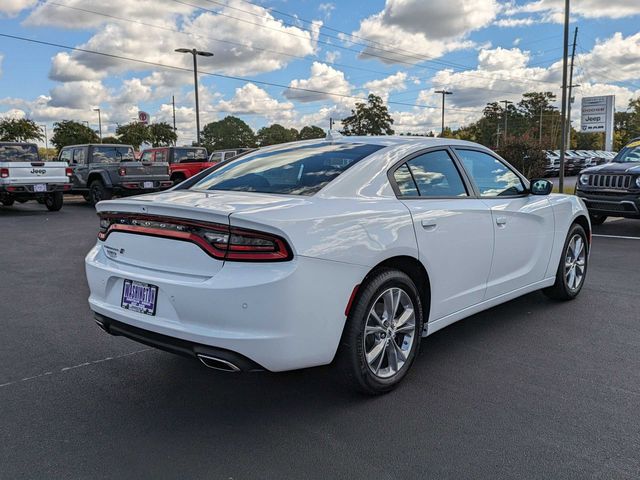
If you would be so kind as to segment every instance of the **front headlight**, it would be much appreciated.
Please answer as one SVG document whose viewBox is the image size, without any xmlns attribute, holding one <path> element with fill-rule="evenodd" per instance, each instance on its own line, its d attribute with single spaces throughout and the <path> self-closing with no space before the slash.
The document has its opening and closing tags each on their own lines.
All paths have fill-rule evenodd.
<svg viewBox="0 0 640 480">
<path fill-rule="evenodd" d="M 640 176 L 638 176 L 637 178 L 636 176 L 635 182 L 639 189 L 640 187 Z"/>
<path fill-rule="evenodd" d="M 583 174 L 581 175 L 579 180 L 581 185 L 587 185 L 589 181 L 589 175 L 585 174 Z"/>
</svg>

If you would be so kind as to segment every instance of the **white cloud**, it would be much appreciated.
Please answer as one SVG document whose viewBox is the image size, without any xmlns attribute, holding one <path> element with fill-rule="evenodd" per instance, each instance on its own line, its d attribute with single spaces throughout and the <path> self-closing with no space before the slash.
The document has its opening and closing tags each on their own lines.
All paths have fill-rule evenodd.
<svg viewBox="0 0 640 480">
<path fill-rule="evenodd" d="M 478 59 L 478 69 L 492 71 L 508 71 L 516 69 L 521 69 L 525 67 L 529 60 L 529 52 L 523 51 L 517 48 L 507 49 L 499 47 L 495 49 L 484 49 L 479 52 Z"/>
<path fill-rule="evenodd" d="M 506 18 L 500 19 L 494 22 L 495 26 L 508 28 L 511 27 L 516 27 L 529 26 L 539 22 L 540 21 L 531 17 L 521 18 L 516 19 L 512 18 Z"/>
<path fill-rule="evenodd" d="M 337 50 L 332 50 L 334 51 L 327 51 L 325 54 L 325 60 L 330 63 L 334 63 L 340 58 L 341 54 L 341 52 Z"/>
<path fill-rule="evenodd" d="M 76 81 L 64 83 L 51 88 L 49 106 L 54 107 L 74 109 L 90 109 L 94 106 L 98 105 L 109 98 L 107 90 L 100 81 Z"/>
<path fill-rule="evenodd" d="M 323 13 L 325 19 L 329 19 L 334 9 L 335 11 L 335 4 L 331 3 L 322 3 L 318 5 L 318 10 L 322 13 Z"/>
<path fill-rule="evenodd" d="M 636 0 L 575 0 L 571 6 L 571 14 L 587 18 L 619 18 L 640 15 L 640 9 Z M 519 13 L 537 13 L 542 14 L 545 20 L 559 23 L 563 21 L 564 13 L 564 0 L 538 0 L 521 5 L 514 5 L 504 11 L 506 15 L 511 15 Z"/>
<path fill-rule="evenodd" d="M 284 91 L 284 95 L 287 99 L 302 102 L 311 102 L 323 100 L 331 100 L 336 101 L 338 97 L 335 95 L 330 95 L 323 93 L 316 93 L 295 89 L 301 89 L 335 93 L 341 95 L 351 95 L 352 85 L 346 80 L 343 72 L 333 68 L 326 64 L 318 62 L 314 62 L 311 67 L 310 78 L 306 79 L 295 79 L 290 82 L 289 88 Z"/>
<path fill-rule="evenodd" d="M 102 78 L 106 75 L 106 72 L 92 69 L 82 64 L 65 52 L 60 52 L 53 57 L 49 74 L 49 78 L 53 80 L 62 82 L 88 80 L 94 80 Z"/>
<path fill-rule="evenodd" d="M 3 0 L 0 4 L 0 15 L 3 14 L 9 16 L 15 16 L 23 10 L 33 7 L 37 2 L 37 0 Z"/>
<path fill-rule="evenodd" d="M 382 79 L 366 82 L 362 87 L 379 96 L 386 102 L 388 99 L 390 93 L 394 91 L 401 91 L 406 89 L 407 74 L 404 72 L 397 72 L 397 73 Z"/>
<path fill-rule="evenodd" d="M 395 0 L 387 0 L 383 10 L 363 20 L 354 35 L 370 39 L 370 45 L 364 48 L 360 57 L 369 59 L 373 55 L 387 58 L 378 58 L 385 63 L 420 62 L 420 56 L 439 57 L 450 51 L 471 47 L 474 43 L 463 40 L 470 32 L 488 26 L 500 9 L 495 0 Z M 375 46 L 376 41 L 386 46 Z M 390 48 L 394 51 L 383 51 Z"/>
<path fill-rule="evenodd" d="M 266 91 L 258 87 L 252 83 L 248 83 L 241 87 L 236 89 L 234 97 L 229 100 L 221 100 L 213 110 L 230 114 L 255 114 L 263 116 L 273 122 L 286 124 L 290 124 L 294 118 L 294 105 L 290 102 L 280 102 L 276 99 L 271 97 Z"/>
<path fill-rule="evenodd" d="M 589 80 L 600 82 L 619 82 L 627 80 L 640 79 L 640 32 L 625 38 L 622 34 L 618 32 L 608 39 L 596 43 L 591 52 L 578 55 L 578 65 L 582 65 Z"/>
</svg>

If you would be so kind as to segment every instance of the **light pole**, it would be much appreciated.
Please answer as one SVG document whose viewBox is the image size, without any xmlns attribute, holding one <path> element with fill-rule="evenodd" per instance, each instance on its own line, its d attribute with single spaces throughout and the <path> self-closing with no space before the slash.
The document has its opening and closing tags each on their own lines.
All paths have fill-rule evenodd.
<svg viewBox="0 0 640 480">
<path fill-rule="evenodd" d="M 435 93 L 436 93 L 442 94 L 442 104 L 441 125 L 441 137 L 442 137 L 444 133 L 445 123 L 445 96 L 448 95 L 452 94 L 453 92 L 443 89 L 441 90 L 436 90 Z"/>
<path fill-rule="evenodd" d="M 100 108 L 96 108 L 92 110 L 95 111 L 98 113 L 99 126 L 99 133 L 100 143 L 102 143 L 102 138 L 101 119 L 101 112 Z"/>
<path fill-rule="evenodd" d="M 504 100 L 500 101 L 500 102 L 505 104 L 504 111 L 504 134 L 505 144 L 507 140 L 507 127 L 508 109 L 508 105 L 513 103 L 512 101 Z"/>
<path fill-rule="evenodd" d="M 194 73 L 195 99 L 196 124 L 197 132 L 197 144 L 200 145 L 200 126 L 199 111 L 198 88 L 197 59 L 198 55 L 205 57 L 212 57 L 214 54 L 210 52 L 201 51 L 194 49 L 179 48 L 174 51 L 181 53 L 189 53 L 193 55 Z"/>
</svg>

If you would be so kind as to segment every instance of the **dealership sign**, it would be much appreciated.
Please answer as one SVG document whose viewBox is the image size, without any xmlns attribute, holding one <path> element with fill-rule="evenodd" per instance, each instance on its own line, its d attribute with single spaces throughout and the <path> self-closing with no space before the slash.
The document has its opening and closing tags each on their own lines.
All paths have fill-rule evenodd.
<svg viewBox="0 0 640 480">
<path fill-rule="evenodd" d="M 141 111 L 138 112 L 138 117 L 139 123 L 145 124 L 145 125 L 149 123 L 150 117 L 150 116 L 147 112 Z"/>
<path fill-rule="evenodd" d="M 586 133 L 605 132 L 605 150 L 611 150 L 612 146 L 614 122 L 615 96 L 609 95 L 610 96 L 582 97 L 581 114 L 581 132 Z"/>
</svg>

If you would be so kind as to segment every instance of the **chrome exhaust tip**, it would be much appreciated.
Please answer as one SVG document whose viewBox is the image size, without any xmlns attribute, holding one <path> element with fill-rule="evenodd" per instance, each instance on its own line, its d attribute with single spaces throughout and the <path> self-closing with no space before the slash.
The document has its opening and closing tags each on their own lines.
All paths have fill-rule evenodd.
<svg viewBox="0 0 640 480">
<path fill-rule="evenodd" d="M 197 354 L 198 359 L 207 367 L 213 369 L 221 371 L 230 372 L 240 372 L 241 369 L 229 361 L 214 357 L 202 354 Z"/>
</svg>

